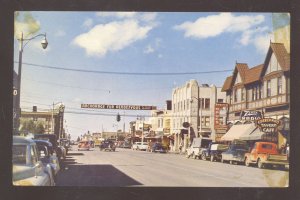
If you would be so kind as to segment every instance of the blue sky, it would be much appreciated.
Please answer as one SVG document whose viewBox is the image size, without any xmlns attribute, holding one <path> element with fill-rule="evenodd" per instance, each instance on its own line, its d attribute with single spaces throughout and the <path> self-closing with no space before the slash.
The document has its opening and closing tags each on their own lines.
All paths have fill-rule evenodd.
<svg viewBox="0 0 300 200">
<path fill-rule="evenodd" d="M 30 22 L 38 27 L 29 37 L 41 33 L 46 33 L 49 46 L 45 51 L 40 46 L 41 37 L 34 39 L 25 47 L 23 55 L 23 63 L 29 63 L 64 68 L 80 69 L 97 71 L 151 73 L 186 72 L 195 72 L 233 69 L 236 61 L 247 63 L 251 67 L 261 64 L 264 60 L 269 43 L 272 38 L 272 22 L 271 13 L 174 13 L 110 12 L 30 12 L 32 18 Z M 91 112 L 80 108 L 81 103 L 148 105 L 153 105 L 163 109 L 167 100 L 171 99 L 172 88 L 183 84 L 190 79 L 195 79 L 200 83 L 214 84 L 221 87 L 224 81 L 232 72 L 205 74 L 162 76 L 114 75 L 57 70 L 23 64 L 22 73 L 21 107 L 25 110 L 31 109 L 34 104 L 40 109 L 50 109 L 52 103 L 63 102 L 67 108 L 65 115 L 67 130 L 74 139 L 88 130 L 92 132 L 101 131 L 102 127 L 107 131 L 115 131 L 117 127 L 112 124 L 118 124 L 119 128 L 123 127 L 123 116 L 121 122 L 117 123 L 114 116 L 89 115 L 75 114 L 70 112 Z M 16 38 L 20 31 L 30 32 L 28 21 L 22 21 L 23 12 L 22 11 L 16 27 Z M 99 110 L 95 112 L 110 114 L 123 113 L 124 111 L 113 110 Z M 149 112 L 135 111 L 125 111 L 129 115 L 149 115 Z M 129 121 L 135 120 L 134 116 L 125 117 L 126 131 L 129 127 Z M 18 61 L 18 42 L 15 38 L 15 61 Z M 15 67 L 17 72 L 17 63 Z"/>
</svg>

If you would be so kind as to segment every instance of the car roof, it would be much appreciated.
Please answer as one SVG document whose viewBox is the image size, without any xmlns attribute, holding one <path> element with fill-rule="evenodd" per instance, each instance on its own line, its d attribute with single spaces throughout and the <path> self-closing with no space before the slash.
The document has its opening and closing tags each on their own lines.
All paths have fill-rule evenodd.
<svg viewBox="0 0 300 200">
<path fill-rule="evenodd" d="M 35 144 L 35 143 L 32 139 L 23 137 L 24 136 L 13 136 L 13 144 Z"/>
<path fill-rule="evenodd" d="M 44 140 L 38 140 L 34 139 L 33 141 L 37 144 L 41 144 L 49 146 L 53 146 L 51 142 Z"/>
</svg>

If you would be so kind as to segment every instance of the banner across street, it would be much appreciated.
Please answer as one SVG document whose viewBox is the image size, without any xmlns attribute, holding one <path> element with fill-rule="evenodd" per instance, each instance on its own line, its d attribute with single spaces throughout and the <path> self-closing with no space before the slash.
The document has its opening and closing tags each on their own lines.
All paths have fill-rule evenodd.
<svg viewBox="0 0 300 200">
<path fill-rule="evenodd" d="M 85 108 L 102 109 L 113 109 L 130 110 L 155 110 L 157 109 L 156 106 L 152 106 L 138 105 L 116 105 L 100 104 L 81 104 L 81 108 Z"/>
</svg>

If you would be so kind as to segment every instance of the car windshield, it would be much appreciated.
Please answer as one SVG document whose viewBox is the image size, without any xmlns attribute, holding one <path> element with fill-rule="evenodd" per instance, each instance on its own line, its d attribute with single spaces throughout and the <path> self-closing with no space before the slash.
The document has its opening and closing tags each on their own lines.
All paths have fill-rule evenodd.
<svg viewBox="0 0 300 200">
<path fill-rule="evenodd" d="M 233 145 L 231 148 L 231 150 L 235 150 L 239 149 L 248 150 L 248 147 L 245 145 Z"/>
<path fill-rule="evenodd" d="M 12 156 L 12 160 L 13 164 L 26 164 L 26 147 L 28 146 L 24 145 L 13 145 L 12 151 L 13 155 Z"/>
</svg>

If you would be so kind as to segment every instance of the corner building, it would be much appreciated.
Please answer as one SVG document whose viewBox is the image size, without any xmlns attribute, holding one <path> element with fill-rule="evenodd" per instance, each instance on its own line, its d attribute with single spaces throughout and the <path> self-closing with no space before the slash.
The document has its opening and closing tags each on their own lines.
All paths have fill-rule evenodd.
<svg viewBox="0 0 300 200">
<path fill-rule="evenodd" d="M 289 143 L 289 125 L 290 93 L 290 55 L 282 43 L 270 43 L 269 49 L 266 56 L 264 63 L 250 69 L 246 63 L 236 63 L 232 76 L 227 77 L 223 86 L 222 91 L 226 92 L 226 101 L 229 105 L 229 121 L 233 123 L 240 119 L 241 112 L 246 110 L 253 111 L 257 111 L 261 112 L 264 118 L 271 118 L 281 120 L 284 128 L 275 135 L 270 141 L 276 142 L 280 146 L 285 143 Z"/>
</svg>

